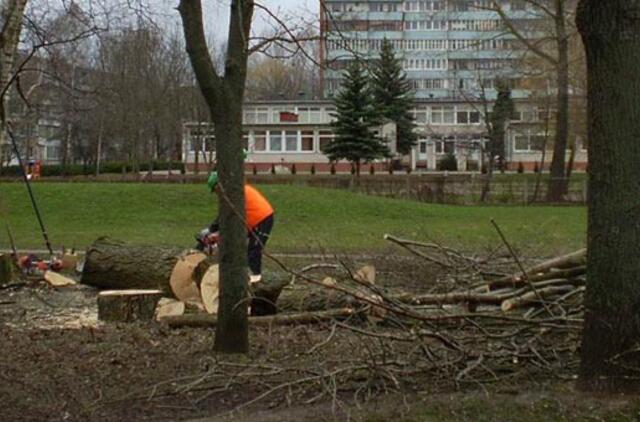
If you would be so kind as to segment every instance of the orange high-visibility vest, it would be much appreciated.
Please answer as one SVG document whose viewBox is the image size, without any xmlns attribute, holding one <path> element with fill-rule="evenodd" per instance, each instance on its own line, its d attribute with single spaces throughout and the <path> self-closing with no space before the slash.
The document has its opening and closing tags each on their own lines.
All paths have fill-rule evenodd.
<svg viewBox="0 0 640 422">
<path fill-rule="evenodd" d="M 261 193 L 249 185 L 245 185 L 244 189 L 245 197 L 245 205 L 247 226 L 251 230 L 253 229 L 266 218 L 273 214 L 274 211 L 271 205 Z"/>
</svg>

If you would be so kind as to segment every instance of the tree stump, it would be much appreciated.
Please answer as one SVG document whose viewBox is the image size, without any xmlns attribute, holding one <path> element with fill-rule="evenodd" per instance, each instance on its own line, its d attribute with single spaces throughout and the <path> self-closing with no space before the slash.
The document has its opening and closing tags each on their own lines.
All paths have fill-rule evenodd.
<svg viewBox="0 0 640 422">
<path fill-rule="evenodd" d="M 0 254 L 0 285 L 7 284 L 11 282 L 13 277 L 13 261 L 11 256 L 7 254 Z"/>
<path fill-rule="evenodd" d="M 147 321 L 153 320 L 157 304 L 164 292 L 158 290 L 113 290 L 100 292 L 97 299 L 98 309 L 98 319 L 103 321 L 122 322 Z"/>
</svg>

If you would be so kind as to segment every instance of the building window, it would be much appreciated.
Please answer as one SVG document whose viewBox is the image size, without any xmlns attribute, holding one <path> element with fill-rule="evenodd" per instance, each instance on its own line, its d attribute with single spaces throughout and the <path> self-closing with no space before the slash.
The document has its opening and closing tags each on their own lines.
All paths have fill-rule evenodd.
<svg viewBox="0 0 640 422">
<path fill-rule="evenodd" d="M 529 151 L 529 144 L 528 135 L 519 134 L 514 136 L 514 150 L 517 151 Z"/>
<path fill-rule="evenodd" d="M 56 160 L 60 159 L 60 147 L 56 146 L 46 146 L 46 158 L 49 160 Z"/>
<path fill-rule="evenodd" d="M 412 110 L 412 113 L 414 117 L 416 123 L 420 124 L 424 124 L 428 123 L 428 112 L 426 107 L 421 107 Z"/>
<path fill-rule="evenodd" d="M 445 141 L 441 140 L 435 142 L 436 152 L 438 154 L 454 154 L 455 152 L 455 141 L 451 140 Z"/>
<path fill-rule="evenodd" d="M 531 152 L 542 151 L 545 145 L 545 135 L 524 133 L 519 133 L 514 136 L 514 150 L 520 152 Z"/>
<path fill-rule="evenodd" d="M 476 111 L 458 111 L 456 114 L 457 120 L 457 124 L 461 125 L 472 124 L 480 124 L 480 113 Z"/>
<path fill-rule="evenodd" d="M 286 151 L 291 152 L 295 152 L 299 150 L 298 145 L 298 132 L 296 131 L 286 131 L 285 133 L 286 147 Z"/>
<path fill-rule="evenodd" d="M 282 132 L 280 131 L 269 131 L 269 151 L 275 152 L 279 152 L 282 151 Z"/>
<path fill-rule="evenodd" d="M 301 134 L 301 150 L 305 152 L 312 152 L 314 149 L 314 132 L 312 131 L 302 131 Z"/>
<path fill-rule="evenodd" d="M 253 135 L 254 143 L 254 148 L 253 146 L 254 151 L 265 151 L 266 149 L 266 131 L 255 131 Z"/>
<path fill-rule="evenodd" d="M 268 123 L 269 121 L 269 112 L 268 108 L 265 107 L 255 108 L 255 123 Z"/>
<path fill-rule="evenodd" d="M 334 134 L 330 131 L 325 130 L 321 130 L 320 132 L 319 130 L 319 144 L 321 151 L 331 142 L 334 140 Z"/>
</svg>

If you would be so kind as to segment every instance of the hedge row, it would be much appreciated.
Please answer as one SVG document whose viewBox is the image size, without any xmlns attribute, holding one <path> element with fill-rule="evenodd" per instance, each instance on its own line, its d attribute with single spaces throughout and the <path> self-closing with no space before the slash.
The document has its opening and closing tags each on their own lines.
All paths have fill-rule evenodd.
<svg viewBox="0 0 640 422">
<path fill-rule="evenodd" d="M 96 171 L 95 165 L 70 164 L 66 166 L 64 173 L 62 165 L 45 165 L 41 167 L 41 176 L 62 176 L 63 174 L 69 176 L 90 175 L 94 175 Z M 121 162 L 110 162 L 101 164 L 100 169 L 100 174 L 120 174 L 124 172 L 128 173 L 133 171 L 133 167 L 129 164 Z M 0 176 L 15 176 L 20 175 L 19 166 L 7 166 L 0 169 Z M 153 170 L 168 170 L 170 166 L 169 162 L 163 161 L 153 163 Z M 182 162 L 175 161 L 171 163 L 171 169 L 179 171 L 184 168 Z M 139 164 L 139 171 L 149 171 L 149 162 Z"/>
</svg>

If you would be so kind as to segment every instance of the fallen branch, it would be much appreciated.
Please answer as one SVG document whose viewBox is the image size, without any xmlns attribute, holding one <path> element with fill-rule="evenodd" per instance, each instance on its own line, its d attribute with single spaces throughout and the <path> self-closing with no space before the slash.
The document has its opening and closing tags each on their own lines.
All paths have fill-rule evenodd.
<svg viewBox="0 0 640 422">
<path fill-rule="evenodd" d="M 545 279 L 545 277 L 554 278 L 564 277 L 561 272 L 553 272 L 552 269 L 566 270 L 567 277 L 581 275 L 586 272 L 586 248 L 581 250 L 559 257 L 548 260 L 541 263 L 526 270 L 525 274 L 529 277 L 531 281 L 539 281 Z M 515 274 L 495 280 L 489 283 L 490 290 L 498 289 L 504 287 L 511 287 L 515 284 L 522 283 L 526 283 L 522 274 Z"/>
<path fill-rule="evenodd" d="M 341 309 L 334 309 L 325 311 L 284 314 L 269 316 L 252 317 L 248 318 L 250 325 L 260 326 L 273 325 L 290 325 L 313 324 L 336 319 L 338 320 L 348 318 L 356 313 L 352 308 L 343 308 Z M 218 319 L 216 315 L 202 314 L 189 314 L 191 315 L 169 316 L 159 319 L 160 322 L 172 328 L 189 327 L 216 327 Z"/>
<path fill-rule="evenodd" d="M 549 271 L 545 273 L 536 273 L 530 269 L 526 272 L 530 274 L 529 280 L 533 283 L 536 284 L 543 281 L 554 279 L 572 279 L 586 274 L 586 266 L 580 266 L 576 267 L 555 271 Z M 487 292 L 505 288 L 516 288 L 521 287 L 526 284 L 525 280 L 520 276 L 516 275 L 512 275 L 507 278 L 496 280 L 480 286 L 479 289 Z"/>
<path fill-rule="evenodd" d="M 502 311 L 506 312 L 521 306 L 535 302 L 539 302 L 544 299 L 558 295 L 567 293 L 575 290 L 575 287 L 571 285 L 565 285 L 561 286 L 552 286 L 529 292 L 522 295 L 511 298 L 504 301 L 501 306 Z"/>
</svg>

